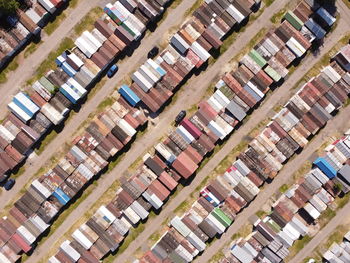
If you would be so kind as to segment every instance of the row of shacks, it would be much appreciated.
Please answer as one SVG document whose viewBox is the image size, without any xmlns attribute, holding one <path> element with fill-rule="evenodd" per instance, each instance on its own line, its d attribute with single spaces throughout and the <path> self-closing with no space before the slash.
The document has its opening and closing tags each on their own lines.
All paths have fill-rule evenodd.
<svg viewBox="0 0 350 263">
<path fill-rule="evenodd" d="M 96 175 L 105 168 L 111 158 L 118 154 L 131 140 L 139 127 L 145 124 L 147 120 L 142 111 L 129 105 L 121 96 L 113 105 L 97 115 L 89 124 L 82 135 L 75 138 L 72 146 L 64 157 L 60 159 L 57 165 L 31 184 L 25 193 L 10 210 L 9 215 L 1 220 L 0 235 L 0 252 L 3 262 L 14 262 L 18 260 L 23 252 L 29 252 L 35 245 L 36 241 L 58 215 L 62 208 Z M 54 123 L 56 114 L 48 114 L 58 112 L 59 103 L 64 101 L 74 104 L 73 98 L 66 96 L 60 91 L 56 91 L 55 95 L 49 99 L 44 99 L 52 95 L 51 88 L 57 90 L 53 82 L 66 78 L 65 87 L 79 81 L 73 77 L 69 77 L 68 72 L 61 67 L 51 72 L 33 85 L 34 91 L 30 95 L 22 93 L 17 94 L 9 105 L 12 112 L 5 120 L 1 126 L 1 137 L 7 139 L 1 140 L 2 145 L 1 158 L 1 168 L 6 167 L 10 163 L 16 166 L 11 158 L 24 158 L 24 154 L 29 150 L 29 136 L 34 137 L 35 129 L 43 122 L 49 126 Z M 62 58 L 66 58 L 67 65 L 74 65 L 72 61 L 77 62 L 77 58 L 73 56 L 71 60 L 68 54 L 67 58 L 63 55 L 56 59 L 63 64 Z M 108 22 L 107 26 L 122 27 L 105 17 Z M 27 115 L 32 117 L 27 122 L 22 118 Z M 145 5 L 151 9 L 147 2 L 141 1 Z M 37 102 L 45 100 L 44 105 Z M 142 10 L 136 6 L 135 6 L 134 10 Z M 67 105 L 64 111 L 70 111 Z M 132 1 L 123 1 L 127 4 Z M 72 90 L 78 90 L 75 86 Z M 46 106 L 49 110 L 45 111 Z"/>
<path fill-rule="evenodd" d="M 35 247 L 37 241 L 40 237 L 50 226 L 67 204 L 81 192 L 108 164 L 111 159 L 123 150 L 124 146 L 128 144 L 136 134 L 136 130 L 147 121 L 146 117 L 138 110 L 129 106 L 124 100 L 120 99 L 103 112 L 98 114 L 88 125 L 81 136 L 77 136 L 73 141 L 73 145 L 68 151 L 65 156 L 58 160 L 58 164 L 41 176 L 33 181 L 29 187 L 21 197 L 15 202 L 13 207 L 9 211 L 8 216 L 0 219 L 0 252 L 1 262 L 15 262 L 20 258 L 22 253 L 27 253 Z"/>
<path fill-rule="evenodd" d="M 212 151 L 218 141 L 226 137 L 240 120 L 226 117 L 220 117 L 218 113 L 224 113 L 222 109 L 216 110 L 211 102 L 205 101 L 200 104 L 200 110 L 191 118 L 183 120 L 179 126 L 163 141 L 154 146 L 156 155 L 147 154 L 144 158 L 144 162 L 139 170 L 127 180 L 123 182 L 121 187 L 117 191 L 116 197 L 108 204 L 100 207 L 93 217 L 76 229 L 72 235 L 73 240 L 64 242 L 55 256 L 51 257 L 51 262 L 59 262 L 63 260 L 72 259 L 71 251 L 74 251 L 75 258 L 86 260 L 93 257 L 97 260 L 103 258 L 106 254 L 116 251 L 131 227 L 136 226 L 139 222 L 147 219 L 150 209 L 160 209 L 175 189 L 181 179 L 185 180 L 195 173 L 199 164 L 208 152 Z M 123 85 L 120 90 L 128 96 L 131 94 L 129 86 Z M 191 234 L 196 246 L 200 243 L 196 238 L 196 234 Z M 103 221 L 99 219 L 102 210 L 106 216 Z M 224 216 L 222 210 L 216 209 L 217 215 Z M 255 180 L 259 179 L 258 175 L 254 175 Z M 188 247 L 194 246 L 189 241 Z M 246 186 L 250 181 L 245 181 Z M 258 191 L 257 185 L 254 191 Z M 202 198 L 203 202 L 209 202 Z M 176 256 L 175 252 L 170 256 Z M 100 224 L 98 228 L 95 223 Z M 255 187 L 251 182 L 250 186 Z M 227 118 L 231 122 L 226 122 Z M 220 187 L 217 192 L 221 191 Z"/>
<path fill-rule="evenodd" d="M 29 94 L 16 94 L 24 100 L 20 103 L 15 99 L 9 104 L 9 108 L 13 114 L 28 126 L 31 131 L 31 135 L 20 133 L 27 143 L 21 143 L 21 149 L 13 147 L 12 143 L 20 129 L 15 129 L 15 134 L 8 129 L 0 126 L 6 142 L 2 149 L 9 149 L 6 154 L 13 158 L 9 153 L 10 149 L 15 152 L 16 156 L 15 162 L 3 166 L 1 177 L 4 180 L 14 167 L 23 161 L 34 145 L 46 132 L 52 125 L 59 125 L 68 114 L 70 109 L 85 96 L 90 85 L 108 65 L 110 61 L 134 41 L 138 39 L 145 29 L 145 25 L 163 10 L 164 1 L 153 2 L 141 1 L 137 3 L 130 1 L 117 1 L 114 5 L 108 4 L 104 10 L 106 14 L 95 23 L 95 28 L 90 32 L 86 31 L 75 41 L 76 47 L 66 51 L 56 59 L 57 68 L 50 71 L 33 84 Z M 134 106 L 139 102 L 141 97 L 146 102 L 145 96 L 157 98 L 157 110 L 172 94 L 171 90 L 180 83 L 180 77 L 177 82 L 167 81 L 172 76 L 179 76 L 175 70 L 180 66 L 177 62 L 172 69 L 169 64 L 156 62 L 150 59 L 142 66 L 142 72 L 148 72 L 152 77 L 161 76 L 162 80 L 156 85 L 160 87 L 162 82 L 168 88 L 162 89 L 162 93 L 157 93 L 158 89 L 153 89 L 146 94 L 141 94 L 134 89 L 137 84 L 133 84 L 130 88 L 124 85 L 120 92 L 129 103 Z M 9 121 L 9 125 L 13 127 L 13 122 Z M 161 67 L 167 65 L 166 71 Z M 165 52 L 169 58 L 171 53 Z M 166 84 L 172 82 L 171 87 Z M 161 95 L 161 100 L 156 96 Z"/>
<path fill-rule="evenodd" d="M 273 179 L 295 152 L 302 150 L 306 145 L 312 136 L 316 134 L 345 102 L 350 92 L 349 74 L 334 61 L 331 65 L 324 68 L 321 73 L 303 86 L 273 118 L 263 131 L 250 142 L 247 150 L 239 154 L 237 160 L 227 170 L 223 175 L 218 177 L 201 190 L 199 199 L 192 205 L 191 209 L 181 217 L 176 216 L 170 222 L 170 228 L 151 249 L 142 257 L 141 262 L 160 262 L 168 258 L 176 262 L 190 261 L 199 253 L 204 250 L 206 246 L 205 242 L 223 234 L 233 222 L 237 214 L 256 197 L 265 181 Z M 318 208 L 314 208 L 311 204 L 300 203 L 300 209 L 304 207 L 306 212 L 310 212 L 310 216 L 319 217 L 318 210 L 321 206 L 318 198 L 322 198 L 336 195 L 334 187 L 340 184 L 344 192 L 348 192 L 350 179 L 347 173 L 348 166 L 342 167 L 342 163 L 347 161 L 349 150 L 349 139 L 346 138 L 329 147 L 325 156 L 315 160 L 316 171 L 327 176 L 320 176 L 321 179 L 329 178 L 324 181 L 325 190 L 311 200 Z M 288 192 L 288 198 L 298 201 L 308 195 L 308 191 L 300 186 Z M 278 206 L 271 217 L 280 222 L 289 223 L 284 221 L 283 216 L 292 214 L 283 207 Z M 196 249 L 184 251 L 183 244 L 190 242 Z M 349 44 L 334 58 L 338 58 L 349 51 Z M 284 258 L 289 253 L 284 253 L 276 257 Z M 332 173 L 322 167 L 333 168 Z M 327 97 L 338 98 L 332 102 Z M 340 176 L 335 176 L 338 170 Z"/>
<path fill-rule="evenodd" d="M 32 150 L 32 146 L 41 138 L 52 125 L 59 125 L 68 114 L 70 109 L 85 96 L 90 85 L 109 64 L 109 62 L 134 41 L 138 39 L 144 30 L 147 23 L 162 12 L 165 1 L 152 2 L 140 1 L 136 3 L 132 1 L 117 1 L 114 5 L 108 4 L 104 9 L 106 14 L 95 23 L 95 28 L 90 32 L 86 31 L 75 41 L 76 47 L 66 51 L 56 59 L 57 68 L 50 71 L 33 84 L 29 94 L 16 94 L 23 99 L 20 103 L 15 97 L 8 107 L 12 113 L 29 127 L 31 135 L 19 133 L 26 141 L 20 145 L 20 149 L 13 147 L 12 143 L 21 129 L 15 129 L 14 134 L 9 129 L 1 127 L 7 144 L 3 148 L 8 148 L 15 151 L 17 159 L 9 165 L 5 165 L 1 171 L 1 176 L 4 181 L 14 167 L 24 160 L 27 154 Z M 161 57 L 156 61 L 149 59 L 139 70 L 145 78 L 152 80 L 162 80 L 157 82 L 157 87 L 144 94 L 139 90 L 135 89 L 137 85 L 136 81 L 130 88 L 124 85 L 119 91 L 130 104 L 134 106 L 141 100 L 154 102 L 154 98 L 158 103 L 146 105 L 158 105 L 152 110 L 156 110 L 168 100 L 172 94 L 171 90 L 179 84 L 185 75 L 179 68 L 189 59 L 179 61 L 172 65 L 165 62 L 160 63 Z M 172 55 L 166 50 L 164 57 L 166 61 L 175 57 L 179 58 L 174 48 Z M 241 7 L 238 3 L 236 8 L 248 10 L 252 3 L 246 4 Z M 205 4 L 198 9 L 207 13 L 210 7 Z M 199 60 L 195 64 L 187 63 L 189 72 Z M 204 30 L 204 25 L 197 20 L 196 24 Z M 214 9 L 218 4 L 214 1 L 210 5 Z M 193 32 L 197 32 L 192 26 L 188 26 Z M 209 33 L 214 24 L 207 28 Z M 250 11 L 242 12 L 248 16 Z M 13 122 L 9 121 L 9 125 L 13 127 Z M 197 57 L 193 51 L 192 58 Z M 5 153 L 11 157 L 10 153 Z M 177 81 L 173 78 L 175 76 Z"/>
<path fill-rule="evenodd" d="M 27 44 L 34 35 L 40 34 L 41 28 L 44 27 L 49 18 L 66 2 L 69 0 L 29 0 L 21 4 L 20 9 L 17 10 L 15 14 L 6 15 L 3 19 L 2 25 L 0 27 L 0 67 L 16 54 L 23 46 Z"/>
<path fill-rule="evenodd" d="M 238 25 L 250 15 L 252 9 L 255 4 L 253 0 L 246 1 L 238 0 L 236 1 L 218 0 L 212 1 L 204 1 L 199 8 L 195 10 L 192 17 L 182 25 L 180 29 L 170 38 L 168 46 L 154 60 L 149 59 L 132 74 L 133 83 L 129 88 L 128 93 L 141 100 L 148 109 L 153 112 L 157 112 L 173 94 L 178 86 L 196 70 L 203 65 L 211 56 L 210 52 L 215 49 L 219 49 L 222 44 L 222 40 Z M 124 97 L 132 104 L 136 102 L 129 96 Z"/>
<path fill-rule="evenodd" d="M 350 232 L 347 232 L 344 236 L 342 242 L 338 244 L 339 243 L 333 243 L 327 251 L 322 255 L 323 259 L 327 261 L 325 262 L 330 262 L 343 263 L 350 262 Z"/>
<path fill-rule="evenodd" d="M 197 136 L 200 136 L 198 143 L 193 142 L 192 147 L 185 136 L 191 136 L 188 129 L 196 127 L 188 120 L 184 120 L 181 126 L 170 134 L 166 141 L 158 144 L 155 147 L 157 154 L 153 156 L 147 154 L 144 158 L 144 162 L 140 169 L 133 176 L 123 183 L 116 196 L 108 205 L 101 206 L 91 218 L 72 233 L 73 241 L 66 241 L 62 244 L 58 253 L 54 256 L 50 258 L 50 262 L 64 262 L 68 260 L 85 260 L 89 262 L 97 262 L 110 252 L 116 250 L 131 227 L 137 225 L 138 222 L 147 218 L 151 208 L 160 209 L 178 184 L 181 178 L 186 179 L 193 174 L 198 167 L 198 164 L 208 152 L 212 151 L 215 145 L 213 141 L 206 135 L 201 136 L 202 132 L 197 129 Z M 122 95 L 128 99 L 131 105 L 135 105 L 138 98 L 127 85 L 122 85 L 119 91 Z M 163 69 L 153 60 L 148 60 L 146 70 L 152 68 L 158 72 L 162 72 Z M 219 139 L 213 135 L 216 141 Z M 179 144 L 182 150 L 176 145 Z"/>
<path fill-rule="evenodd" d="M 350 179 L 350 136 L 344 136 L 327 147 L 322 157 L 317 158 L 313 163 L 314 167 L 285 192 L 272 206 L 270 214 L 261 219 L 257 218 L 251 218 L 254 226 L 253 232 L 246 237 L 234 241 L 226 253 L 226 257 L 220 262 L 239 262 L 243 263 L 260 262 L 281 262 L 289 253 L 289 248 L 293 245 L 295 241 L 310 233 L 318 219 L 322 214 L 333 202 L 336 196 L 341 192 L 345 193 L 349 191 Z M 349 244 L 343 243 L 344 246 L 334 245 L 332 249 L 324 254 L 325 259 L 329 262 L 349 262 Z M 343 187 L 334 187 L 339 184 Z M 336 261 L 337 256 L 341 261 Z"/>
<path fill-rule="evenodd" d="M 192 69 L 200 67 L 203 63 L 209 59 L 211 50 L 220 48 L 222 41 L 235 24 L 241 23 L 250 11 L 251 5 L 250 1 L 225 1 L 207 1 L 194 12 L 193 18 L 186 22 L 177 33 L 172 36 L 169 45 L 155 60 L 158 65 L 158 70 L 148 69 L 149 60 L 137 70 L 132 76 L 133 83 L 130 87 L 131 91 L 153 112 L 159 110 L 175 88 L 184 78 L 188 77 Z M 302 57 L 315 39 L 319 40 L 323 38 L 330 27 L 335 22 L 335 18 L 324 8 L 311 1 L 301 3 L 294 11 L 288 12 L 285 17 L 285 21 L 275 32 L 270 34 L 248 55 L 242 61 L 243 66 L 239 78 L 245 80 L 256 75 L 254 80 L 243 85 L 244 90 L 248 95 L 243 103 L 250 105 L 262 98 L 268 87 L 273 81 L 277 82 L 288 74 L 287 67 L 296 59 Z M 164 77 L 164 70 L 168 73 Z"/>
<path fill-rule="evenodd" d="M 39 236 L 47 227 L 63 206 L 72 199 L 79 190 L 96 174 L 107 165 L 106 160 L 113 156 L 127 144 L 135 133 L 138 126 L 146 121 L 142 113 L 135 108 L 131 108 L 121 97 L 115 105 L 92 122 L 82 137 L 74 140 L 75 144 L 59 164 L 39 180 L 36 180 L 28 191 L 16 204 L 11 213 L 23 214 L 23 222 L 15 222 L 15 225 L 27 234 L 26 240 L 16 247 L 9 246 L 15 244 L 11 241 L 19 239 L 16 231 L 4 238 L 1 253 L 11 261 L 17 260 L 22 251 L 28 252 Z M 96 28 L 90 33 L 86 31 L 76 42 L 78 48 L 65 52 L 55 60 L 59 69 L 50 72 L 33 85 L 34 93 L 29 94 L 19 93 L 8 106 L 18 119 L 28 123 L 39 116 L 49 119 L 52 124 L 59 124 L 63 117 L 69 110 L 69 106 L 79 101 L 79 93 L 83 96 L 85 87 L 81 79 L 93 71 L 93 70 L 101 60 L 98 54 L 94 63 L 95 53 L 104 54 L 103 45 L 98 49 L 98 41 L 111 42 L 115 45 L 126 42 L 132 38 L 130 31 L 137 33 L 134 22 L 136 17 L 140 18 L 140 12 L 146 12 L 142 6 L 146 6 L 148 11 L 152 7 L 144 1 L 140 1 L 141 5 L 133 7 L 133 1 L 122 1 L 113 5 L 107 5 L 105 9 L 106 15 L 100 20 L 95 23 Z M 39 232 L 29 227 L 29 221 L 34 218 L 47 224 Z M 132 9 L 136 14 L 132 16 L 126 12 Z M 151 17 L 156 12 L 148 12 Z M 42 191 L 45 195 L 35 193 Z M 104 67 L 103 60 L 100 67 Z M 121 8 L 120 2 L 125 8 Z M 6 219 L 6 223 L 12 223 Z M 65 103 L 62 108 L 63 99 Z M 55 96 L 59 100 L 54 100 Z M 34 198 L 38 202 L 33 202 Z M 27 225 L 23 226 L 24 221 Z"/>
<path fill-rule="evenodd" d="M 173 166 L 176 167 L 177 171 L 181 171 L 182 175 L 186 178 L 187 177 L 191 174 L 191 172 L 195 170 L 195 166 L 192 161 L 191 163 L 188 157 L 187 159 L 185 154 L 182 154 L 176 162 L 175 160 Z M 84 47 L 86 48 L 85 52 L 87 52 L 91 51 L 91 46 L 89 46 L 93 44 L 89 43 L 92 42 L 91 40 L 91 36 L 85 34 L 85 35 L 81 42 Z M 110 154 L 117 149 L 118 145 L 118 144 L 115 140 L 113 141 L 113 137 L 109 136 L 109 138 L 108 140 L 114 142 L 115 146 L 116 147 L 111 147 L 114 149 L 108 149 L 112 152 L 105 151 L 104 153 L 101 146 L 99 149 L 99 153 L 102 157 L 102 154 L 106 154 L 104 155 L 106 159 L 108 158 L 108 154 Z M 120 132 L 118 133 L 115 131 L 114 135 L 121 141 L 127 142 L 126 141 L 128 140 L 126 135 Z M 213 146 L 214 145 L 210 144 L 210 140 L 207 140 L 204 135 L 201 140 L 202 142 L 202 146 L 206 144 L 207 149 L 210 150 Z M 70 59 L 66 58 L 71 54 L 66 55 L 68 56 L 63 55 L 59 58 L 57 60 L 59 65 L 65 65 L 63 64 Z M 103 137 L 102 136 L 94 135 L 96 137 L 90 138 L 88 139 L 89 143 L 92 139 L 96 139 L 99 143 L 99 140 L 102 144 Z M 56 193 L 56 194 L 55 198 L 59 198 L 63 196 L 64 197 L 63 200 L 67 200 L 66 196 L 64 196 L 63 192 L 62 194 L 59 190 L 57 191 L 61 193 L 59 194 Z M 151 194 L 149 199 L 154 203 L 154 202 L 158 201 L 156 196 L 153 194 Z M 63 72 L 68 75 L 69 70 L 65 66 L 61 68 L 61 72 L 63 75 Z M 26 114 L 32 110 L 34 110 L 34 108 L 30 106 L 27 107 L 29 108 L 25 107 L 25 111 L 23 110 Z M 17 106 L 21 105 L 23 107 L 23 103 L 19 103 L 18 104 L 17 99 L 13 101 Z M 90 134 L 94 132 L 96 132 L 95 125 L 93 125 L 93 127 L 91 130 Z M 165 151 L 165 156 L 164 158 L 173 158 L 173 156 L 171 156 L 169 157 Z M 214 139 L 215 140 L 215 137 L 213 132 L 211 132 L 212 140 Z M 159 151 L 164 153 L 162 150 L 161 144 L 160 146 L 158 146 Z M 69 193 L 69 189 L 68 187 L 64 187 L 67 192 L 66 194 Z M 7 254 L 9 253 L 8 246 L 6 246 L 5 245 Z M 105 143 L 104 145 L 105 149 L 109 143 Z M 138 113 L 135 112 L 136 115 L 134 116 L 137 116 L 141 113 L 137 112 Z M 129 129 L 129 131 L 130 135 L 132 132 L 133 131 Z M 120 100 L 121 104 L 123 104 L 123 100 Z M 118 126 L 121 125 L 119 121 L 118 122 Z M 44 80 L 46 79 L 42 79 L 42 82 L 46 81 Z M 25 100 L 25 97 L 24 99 L 22 95 L 22 100 Z M 197 148 L 200 147 L 197 143 Z M 55 94 L 62 94 L 59 92 Z M 123 127 L 125 128 L 124 129 L 128 130 L 128 128 Z M 90 41 L 85 39 L 89 39 L 90 36 Z M 47 77 L 46 80 L 50 81 Z M 90 148 L 89 146 L 87 150 L 91 149 Z M 109 7 L 109 9 L 114 9 L 110 7 Z M 71 101 L 72 104 L 75 101 Z M 125 107 L 129 106 L 125 104 Z M 179 130 L 180 132 L 181 130 L 181 126 Z M 126 131 L 126 134 L 128 134 L 128 131 Z M 87 48 L 86 44 L 87 43 L 88 46 L 88 47 Z M 212 126 L 214 125 L 215 127 L 215 124 L 212 124 Z M 219 139 L 217 138 L 216 138 L 217 141 Z M 50 198 L 53 198 L 51 195 Z M 70 82 L 73 81 L 72 79 Z M 116 13 L 115 10 L 114 13 Z M 86 42 L 85 45 L 84 42 Z M 63 60 L 66 59 L 66 61 Z M 76 150 L 75 148 L 74 152 Z M 130 118 L 129 121 L 130 123 Z M 158 204 L 159 206 L 159 201 Z"/>
<path fill-rule="evenodd" d="M 34 145 L 44 137 L 49 130 L 63 122 L 72 108 L 78 104 L 92 86 L 95 80 L 103 73 L 105 68 L 126 48 L 139 38 L 140 32 L 144 32 L 147 23 L 154 19 L 156 15 L 160 15 L 164 5 L 167 1 L 152 2 L 152 6 L 145 1 L 137 3 L 133 1 L 117 1 L 114 5 L 108 4 L 105 9 L 106 14 L 95 22 L 95 28 L 90 32 L 86 31 L 75 41 L 76 45 L 73 49 L 64 51 L 56 60 L 57 68 L 49 71 L 32 85 L 27 91 L 18 93 L 8 105 L 10 113 L 0 127 L 0 137 L 1 149 L 5 152 L 1 157 L 0 181 L 6 179 L 8 174 L 21 164 L 26 157 L 32 150 Z M 129 26 L 130 22 L 133 26 Z"/>
</svg>

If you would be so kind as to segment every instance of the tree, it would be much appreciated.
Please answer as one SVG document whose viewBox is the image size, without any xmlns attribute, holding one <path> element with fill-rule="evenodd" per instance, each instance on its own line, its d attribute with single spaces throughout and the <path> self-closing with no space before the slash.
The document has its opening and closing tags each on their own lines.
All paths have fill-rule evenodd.
<svg viewBox="0 0 350 263">
<path fill-rule="evenodd" d="M 19 7 L 19 2 L 16 0 L 0 0 L 0 13 L 6 13 L 6 14 L 10 13 L 14 13 Z"/>
</svg>

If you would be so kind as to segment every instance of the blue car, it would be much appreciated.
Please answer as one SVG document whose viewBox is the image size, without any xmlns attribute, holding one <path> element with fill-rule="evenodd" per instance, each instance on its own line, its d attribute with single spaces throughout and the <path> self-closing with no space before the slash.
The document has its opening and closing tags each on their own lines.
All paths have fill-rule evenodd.
<svg viewBox="0 0 350 263">
<path fill-rule="evenodd" d="M 112 78 L 118 70 L 119 69 L 117 65 L 115 64 L 111 66 L 107 73 L 108 78 Z"/>
<path fill-rule="evenodd" d="M 14 185 L 15 184 L 15 180 L 13 179 L 9 179 L 4 185 L 5 190 L 9 191 Z"/>
</svg>

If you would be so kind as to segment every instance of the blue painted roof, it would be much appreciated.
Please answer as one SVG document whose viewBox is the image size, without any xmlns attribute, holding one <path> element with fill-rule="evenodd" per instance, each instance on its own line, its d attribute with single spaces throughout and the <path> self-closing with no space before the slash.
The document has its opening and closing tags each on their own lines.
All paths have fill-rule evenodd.
<svg viewBox="0 0 350 263">
<path fill-rule="evenodd" d="M 127 85 L 123 84 L 118 91 L 132 106 L 136 106 L 141 100 Z"/>
<path fill-rule="evenodd" d="M 327 177 L 331 179 L 335 177 L 337 174 L 337 172 L 324 158 L 320 157 L 314 161 L 314 165 L 318 167 Z"/>
</svg>

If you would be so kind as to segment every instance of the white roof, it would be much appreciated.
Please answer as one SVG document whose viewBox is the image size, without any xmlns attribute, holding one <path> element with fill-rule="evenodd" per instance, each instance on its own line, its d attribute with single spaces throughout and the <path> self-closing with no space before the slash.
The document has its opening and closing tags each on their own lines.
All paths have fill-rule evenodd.
<svg viewBox="0 0 350 263">
<path fill-rule="evenodd" d="M 16 94 L 15 99 L 16 99 L 23 104 L 23 106 L 27 108 L 28 110 L 34 114 L 35 113 L 39 111 L 40 109 L 36 104 L 25 95 L 24 94 L 23 92 L 20 92 Z"/>
<path fill-rule="evenodd" d="M 93 244 L 79 229 L 78 229 L 74 231 L 72 235 L 73 238 L 87 250 L 90 249 Z"/>
<path fill-rule="evenodd" d="M 78 261 L 81 256 L 70 244 L 70 241 L 66 240 L 61 244 L 60 248 L 68 255 L 73 259 L 73 260 Z"/>
</svg>

